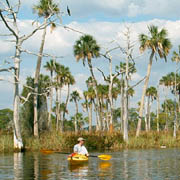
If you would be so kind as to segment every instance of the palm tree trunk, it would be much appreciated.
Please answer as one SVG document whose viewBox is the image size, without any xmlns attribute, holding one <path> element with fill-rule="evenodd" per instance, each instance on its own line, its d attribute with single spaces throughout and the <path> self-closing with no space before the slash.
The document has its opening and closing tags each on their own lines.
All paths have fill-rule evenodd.
<svg viewBox="0 0 180 180">
<path fill-rule="evenodd" d="M 59 90 L 59 94 L 58 105 L 58 119 L 60 127 L 60 131 L 62 132 L 62 123 L 61 110 L 61 92 L 62 90 L 60 86 Z M 59 126 L 58 129 L 59 131 Z"/>
<path fill-rule="evenodd" d="M 167 100 L 168 88 L 167 88 L 163 91 L 165 91 L 165 123 L 166 121 L 164 129 L 166 131 L 168 131 L 168 113 L 167 104 Z"/>
<path fill-rule="evenodd" d="M 145 100 L 145 129 L 147 133 L 148 129 L 148 122 L 147 124 L 148 120 L 147 121 L 148 117 L 147 119 L 148 116 L 148 101 L 146 97 Z"/>
<path fill-rule="evenodd" d="M 22 45 L 20 43 L 20 45 L 16 47 L 16 49 L 14 63 L 15 70 L 14 83 L 15 81 L 14 86 L 14 103 L 13 112 L 14 128 L 14 149 L 17 149 L 21 151 L 23 148 L 23 144 L 21 134 L 19 118 L 19 106 L 20 102 L 19 93 L 19 81 L 20 65 L 20 52 L 18 48 Z"/>
<path fill-rule="evenodd" d="M 100 130 L 102 130 L 102 119 L 101 112 L 100 101 L 98 95 L 98 89 L 96 80 L 94 75 L 92 66 L 91 61 L 92 60 L 88 60 L 88 63 L 91 75 L 93 79 L 93 85 L 96 97 L 96 109 L 97 107 L 99 125 Z"/>
<path fill-rule="evenodd" d="M 159 86 L 158 84 L 157 91 L 157 132 L 159 132 L 159 114 L 160 108 L 159 95 Z"/>
<path fill-rule="evenodd" d="M 180 91 L 178 89 L 178 111 L 180 114 Z"/>
<path fill-rule="evenodd" d="M 38 123 L 38 111 L 37 107 L 38 97 L 38 83 L 40 71 L 42 58 L 42 55 L 44 47 L 46 34 L 46 27 L 45 27 L 43 32 L 41 44 L 39 52 L 39 56 L 38 57 L 36 69 L 34 81 L 34 93 L 35 91 L 34 98 L 34 136 L 37 137 L 39 136 L 39 133 L 38 128 L 39 130 Z M 45 17 L 45 22 L 46 24 L 47 20 Z"/>
<path fill-rule="evenodd" d="M 174 138 L 176 138 L 177 124 L 177 117 L 176 104 L 177 100 L 176 100 L 178 95 L 177 94 L 177 76 L 176 78 L 177 72 L 177 70 L 178 64 L 176 60 L 176 66 L 175 79 L 175 109 L 174 107 L 175 111 L 174 114 L 175 112 L 174 122 L 173 135 Z"/>
<path fill-rule="evenodd" d="M 64 131 L 64 126 L 65 116 L 67 108 L 68 102 L 69 102 L 70 92 L 70 86 L 68 83 L 68 88 L 66 100 L 65 105 L 65 111 L 63 111 L 63 115 L 62 124 L 62 131 Z"/>
<path fill-rule="evenodd" d="M 89 131 L 91 134 L 92 130 L 92 103 L 90 101 L 88 114 L 89 116 Z"/>
<path fill-rule="evenodd" d="M 151 103 L 153 103 L 149 100 L 151 102 L 147 103 L 149 104 L 148 107 L 149 105 L 148 110 L 148 129 L 150 132 L 151 128 Z"/>
<path fill-rule="evenodd" d="M 75 133 L 78 133 L 78 128 L 77 119 L 78 109 L 78 105 L 76 101 L 75 102 L 76 111 L 75 118 Z"/>
<path fill-rule="evenodd" d="M 148 86 L 149 79 L 151 71 L 152 64 L 154 55 L 154 51 L 152 51 L 150 57 L 148 67 L 147 69 L 147 73 L 143 89 L 141 100 L 139 114 L 138 124 L 137 127 L 136 136 L 138 137 L 140 133 L 141 128 L 141 124 L 143 115 L 144 104 L 144 100 L 146 92 L 146 90 Z"/>
<path fill-rule="evenodd" d="M 59 98 L 58 88 L 56 88 L 56 130 L 58 130 L 59 124 L 58 125 L 59 121 L 59 110 L 58 112 L 59 108 L 58 105 L 59 107 L 59 100 L 58 102 Z"/>
<path fill-rule="evenodd" d="M 174 99 L 175 103 L 174 107 L 175 105 L 174 110 L 175 108 L 174 113 L 174 124 L 173 127 L 174 125 L 173 130 L 173 138 L 176 138 L 177 134 L 176 132 L 177 130 L 177 117 L 176 104 L 176 97 L 175 100 Z"/>
<path fill-rule="evenodd" d="M 49 108 L 48 121 L 48 126 L 50 130 L 51 128 L 51 120 L 52 110 L 53 96 L 53 91 L 52 82 L 53 76 L 51 73 L 51 83 L 50 96 Z"/>
<path fill-rule="evenodd" d="M 99 131 L 100 130 L 99 125 L 99 120 L 96 106 L 94 99 L 93 101 L 94 108 L 96 119 L 96 131 Z"/>
</svg>

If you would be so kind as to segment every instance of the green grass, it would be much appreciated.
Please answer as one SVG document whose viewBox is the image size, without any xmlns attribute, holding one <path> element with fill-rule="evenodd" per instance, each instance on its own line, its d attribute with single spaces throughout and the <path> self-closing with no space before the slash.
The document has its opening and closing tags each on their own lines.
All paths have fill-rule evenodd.
<svg viewBox="0 0 180 180">
<path fill-rule="evenodd" d="M 135 132 L 129 132 L 129 142 L 125 143 L 123 140 L 123 135 L 119 132 L 115 132 L 111 134 L 107 132 L 95 132 L 90 134 L 87 132 L 81 132 L 77 134 L 73 132 L 66 132 L 62 134 L 59 132 L 53 131 L 55 132 L 47 132 L 40 135 L 40 138 L 37 138 L 26 136 L 23 137 L 25 148 L 28 152 L 29 151 L 50 150 L 59 151 L 64 151 L 68 152 L 72 151 L 73 146 L 77 143 L 77 139 L 81 136 L 86 139 L 85 144 L 89 151 L 97 150 L 100 151 L 109 150 L 116 151 L 124 149 L 138 149 L 157 148 L 168 147 L 166 148 L 173 147 L 180 147 L 180 132 L 177 133 L 177 139 L 173 139 L 172 132 L 159 132 L 154 131 L 148 132 L 141 132 L 140 136 L 136 139 Z M 7 134 L 0 133 L 0 152 L 13 152 L 13 134 Z"/>
<path fill-rule="evenodd" d="M 0 134 L 0 152 L 13 152 L 13 136 L 10 134 Z"/>
</svg>

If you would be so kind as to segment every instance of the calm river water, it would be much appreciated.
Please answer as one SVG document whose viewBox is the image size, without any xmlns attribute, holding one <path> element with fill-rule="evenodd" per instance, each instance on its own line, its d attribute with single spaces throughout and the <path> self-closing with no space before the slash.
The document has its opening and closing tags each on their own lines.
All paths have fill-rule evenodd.
<svg viewBox="0 0 180 180">
<path fill-rule="evenodd" d="M 112 159 L 109 161 L 102 161 L 97 158 L 91 157 L 88 163 L 84 165 L 78 166 L 69 166 L 67 160 L 66 161 L 67 156 L 62 154 L 55 153 L 46 155 L 41 153 L 24 153 L 4 154 L 0 154 L 0 179 L 5 180 L 69 180 L 84 180 L 88 179 L 113 180 L 125 180 L 129 179 L 136 180 L 180 180 L 180 149 L 159 149 L 157 150 L 153 149 L 151 150 L 127 150 L 119 152 L 107 153 L 112 155 Z M 101 153 L 92 153 L 97 155 Z"/>
</svg>

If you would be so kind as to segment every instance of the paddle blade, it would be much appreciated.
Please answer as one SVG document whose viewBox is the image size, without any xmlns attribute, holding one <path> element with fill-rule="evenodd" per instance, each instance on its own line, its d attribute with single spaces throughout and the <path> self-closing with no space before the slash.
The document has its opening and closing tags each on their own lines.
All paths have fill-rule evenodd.
<svg viewBox="0 0 180 180">
<path fill-rule="evenodd" d="M 102 160 L 110 160 L 111 159 L 111 155 L 99 155 L 98 158 L 100 158 Z"/>
<path fill-rule="evenodd" d="M 50 154 L 54 153 L 54 151 L 48 150 L 40 150 L 41 153 L 46 154 Z"/>
</svg>

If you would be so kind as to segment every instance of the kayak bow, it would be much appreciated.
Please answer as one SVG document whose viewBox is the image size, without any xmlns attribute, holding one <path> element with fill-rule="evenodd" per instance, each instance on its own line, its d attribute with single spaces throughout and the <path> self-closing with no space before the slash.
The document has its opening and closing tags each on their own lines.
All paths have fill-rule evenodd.
<svg viewBox="0 0 180 180">
<path fill-rule="evenodd" d="M 70 164 L 76 164 L 87 163 L 88 161 L 88 157 L 84 155 L 78 154 L 74 154 L 76 155 L 69 155 L 67 159 Z"/>
</svg>

